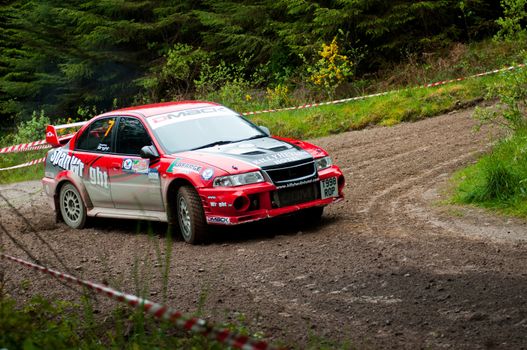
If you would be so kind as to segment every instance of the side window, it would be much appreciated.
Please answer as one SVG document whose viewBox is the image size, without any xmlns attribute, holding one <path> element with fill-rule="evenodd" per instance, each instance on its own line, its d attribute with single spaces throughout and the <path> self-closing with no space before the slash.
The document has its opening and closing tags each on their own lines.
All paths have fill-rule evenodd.
<svg viewBox="0 0 527 350">
<path fill-rule="evenodd" d="M 139 155 L 141 148 L 145 146 L 152 145 L 151 139 L 143 125 L 138 119 L 134 118 L 121 117 L 119 122 L 116 146 L 116 153 L 131 155 Z"/>
<path fill-rule="evenodd" d="M 79 138 L 76 145 L 76 149 L 89 151 L 109 153 L 109 152 L 113 152 L 112 145 L 112 136 L 114 132 L 114 126 L 117 118 L 104 118 L 106 119 L 101 119 L 94 122 L 87 128 Z"/>
</svg>

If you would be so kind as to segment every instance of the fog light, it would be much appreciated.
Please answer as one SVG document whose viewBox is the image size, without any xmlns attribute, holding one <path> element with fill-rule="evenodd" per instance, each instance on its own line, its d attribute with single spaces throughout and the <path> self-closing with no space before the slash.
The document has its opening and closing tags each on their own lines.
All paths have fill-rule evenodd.
<svg viewBox="0 0 527 350">
<path fill-rule="evenodd" d="M 250 203 L 248 198 L 245 196 L 241 196 L 239 197 L 238 197 L 234 200 L 233 205 L 234 208 L 239 211 L 246 211 L 249 207 Z"/>
</svg>

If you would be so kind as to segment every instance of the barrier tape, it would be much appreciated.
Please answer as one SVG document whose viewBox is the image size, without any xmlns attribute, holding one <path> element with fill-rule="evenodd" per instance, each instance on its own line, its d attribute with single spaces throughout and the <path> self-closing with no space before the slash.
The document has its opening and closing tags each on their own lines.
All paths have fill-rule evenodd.
<svg viewBox="0 0 527 350">
<path fill-rule="evenodd" d="M 220 329 L 209 324 L 205 320 L 185 315 L 169 307 L 132 295 L 121 292 L 107 286 L 79 279 L 73 276 L 63 273 L 14 257 L 0 253 L 0 257 L 20 264 L 45 274 L 53 276 L 62 280 L 86 287 L 93 291 L 106 296 L 117 301 L 125 303 L 134 308 L 142 308 L 145 312 L 150 314 L 159 319 L 167 320 L 176 325 L 179 329 L 202 335 L 208 338 L 233 347 L 238 349 L 251 350 L 272 350 L 279 349 L 269 345 L 267 342 L 250 338 L 250 337 L 237 334 L 227 329 Z"/>
<path fill-rule="evenodd" d="M 241 113 L 242 115 L 247 116 L 269 113 L 304 109 L 321 106 L 338 104 L 348 102 L 383 96 L 390 94 L 408 90 L 413 88 L 405 88 L 384 92 L 337 100 L 317 103 L 311 103 L 298 106 L 275 109 L 270 109 L 257 111 L 245 112 Z M 519 64 L 519 65 L 502 68 L 465 77 L 447 80 L 417 86 L 416 88 L 428 88 L 446 85 L 451 83 L 463 81 L 474 78 L 486 76 L 516 69 L 524 68 L 526 64 Z M 51 146 L 47 144 L 45 140 L 5 147 L 0 149 L 0 154 L 7 153 L 21 152 L 47 148 L 51 148 Z M 29 166 L 39 162 L 33 161 L 16 166 L 7 168 L 0 168 L 0 171 Z M 72 124 L 68 124 L 56 126 L 59 129 L 84 125 L 86 121 Z M 71 135 L 66 136 L 59 138 L 61 139 L 71 137 Z"/>
<path fill-rule="evenodd" d="M 44 157 L 34 160 L 21 164 L 4 168 L 0 168 L 0 171 L 4 171 L 9 170 L 21 168 L 30 166 L 45 162 L 46 158 L 47 157 Z"/>
<path fill-rule="evenodd" d="M 41 141 L 36 141 L 28 143 L 15 145 L 6 147 L 0 149 L 0 154 L 14 153 L 21 152 L 29 151 L 38 149 L 51 148 L 51 145 L 47 145 L 46 140 L 39 140 Z"/>
<path fill-rule="evenodd" d="M 0 148 L 0 154 L 14 153 L 30 151 L 51 148 L 52 146 L 47 143 L 46 140 L 41 140 L 32 142 Z M 74 134 L 68 134 L 59 138 L 59 140 L 64 140 L 72 137 Z"/>
<path fill-rule="evenodd" d="M 391 94 L 411 89 L 413 88 L 405 88 L 403 89 L 397 89 L 384 92 L 367 95 L 331 101 L 325 102 L 305 104 L 299 106 L 255 111 L 242 113 L 242 115 L 246 116 L 286 111 L 297 110 L 321 106 L 338 104 L 353 101 L 366 99 Z M 498 69 L 465 77 L 441 81 L 418 86 L 417 88 L 430 88 L 470 79 L 499 73 L 525 67 L 525 64 L 518 64 L 520 65 L 506 67 L 501 69 Z"/>
</svg>

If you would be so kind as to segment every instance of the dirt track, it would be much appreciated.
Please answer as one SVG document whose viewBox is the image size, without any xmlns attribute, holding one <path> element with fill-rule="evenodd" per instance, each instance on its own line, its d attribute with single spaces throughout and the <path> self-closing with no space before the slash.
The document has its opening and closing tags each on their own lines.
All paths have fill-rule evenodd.
<svg viewBox="0 0 527 350">
<path fill-rule="evenodd" d="M 177 240 L 173 246 L 169 273 L 167 303 L 181 311 L 196 312 L 201 294 L 204 300 L 203 314 L 215 321 L 233 321 L 238 313 L 244 314 L 252 330 L 262 330 L 271 339 L 305 347 L 310 333 L 339 341 L 348 340 L 359 348 L 492 348 L 527 349 L 527 222 L 493 216 L 478 209 L 439 205 L 450 174 L 473 160 L 488 147 L 489 139 L 486 133 L 472 134 L 470 111 L 463 111 L 415 123 L 347 133 L 313 141 L 327 149 L 344 171 L 348 182 L 345 201 L 327 208 L 323 221 L 318 227 L 307 227 L 290 219 L 218 231 L 212 243 L 205 246 L 191 246 Z M 154 235 L 146 235 L 144 222 L 138 232 L 138 222 L 115 220 L 96 220 L 86 229 L 77 232 L 55 222 L 37 182 L 0 187 L 1 191 L 29 220 L 75 274 L 134 293 L 147 286 L 149 298 L 158 301 L 163 300 L 162 275 L 167 225 L 153 225 Z M 37 292 L 55 298 L 77 299 L 75 294 L 48 278 L 8 262 L 0 262 L 8 279 L 8 291 L 22 301 Z M 4 202 L 0 199 L 1 222 L 40 259 L 61 270 L 61 264 Z M 28 257 L 3 235 L 2 239 L 7 253 L 24 258 Z M 101 309 L 115 304 L 101 300 Z"/>
</svg>

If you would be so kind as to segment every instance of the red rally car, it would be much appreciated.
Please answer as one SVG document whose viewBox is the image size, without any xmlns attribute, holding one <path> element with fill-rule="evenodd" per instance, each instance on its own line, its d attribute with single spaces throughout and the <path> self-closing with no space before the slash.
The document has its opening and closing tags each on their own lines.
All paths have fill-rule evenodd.
<svg viewBox="0 0 527 350">
<path fill-rule="evenodd" d="M 88 122 L 58 126 L 48 126 L 45 140 L 56 147 L 46 154 L 45 175 L 42 181 L 46 193 L 51 199 L 57 218 L 73 228 L 83 228 L 87 217 L 110 217 L 162 221 L 177 225 L 185 241 L 189 243 L 198 243 L 206 238 L 209 225 L 234 225 L 301 211 L 314 218 L 322 216 L 324 206 L 342 199 L 345 181 L 342 173 L 323 149 L 306 142 L 271 136 L 267 128 L 255 125 L 230 109 L 214 103 L 195 101 L 186 101 L 148 105 L 122 109 L 96 116 Z M 81 125 L 81 129 L 69 138 L 58 138 L 57 130 Z"/>
</svg>

